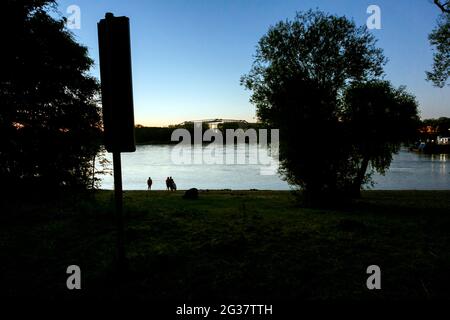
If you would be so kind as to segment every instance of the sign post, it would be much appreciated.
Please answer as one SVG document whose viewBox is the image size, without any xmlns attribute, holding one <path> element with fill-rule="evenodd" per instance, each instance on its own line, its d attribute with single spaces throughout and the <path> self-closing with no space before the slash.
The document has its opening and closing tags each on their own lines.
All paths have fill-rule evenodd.
<svg viewBox="0 0 450 320">
<path fill-rule="evenodd" d="M 136 150 L 135 143 L 132 80 L 130 38 L 129 17 L 116 17 L 111 13 L 106 13 L 105 18 L 98 23 L 98 34 L 102 99 L 103 118 L 105 145 L 107 151 L 113 154 L 114 185 L 115 195 L 115 205 L 117 224 L 117 260 L 119 272 L 123 271 L 126 265 L 125 242 L 125 230 L 123 214 L 123 199 L 121 165 L 121 152 L 132 152 Z"/>
<path fill-rule="evenodd" d="M 117 236 L 117 259 L 118 269 L 120 273 L 126 268 L 125 239 L 125 230 L 123 212 L 123 191 L 122 184 L 121 161 L 121 152 L 113 152 L 113 160 L 114 182 L 115 212 L 116 210 Z"/>
</svg>

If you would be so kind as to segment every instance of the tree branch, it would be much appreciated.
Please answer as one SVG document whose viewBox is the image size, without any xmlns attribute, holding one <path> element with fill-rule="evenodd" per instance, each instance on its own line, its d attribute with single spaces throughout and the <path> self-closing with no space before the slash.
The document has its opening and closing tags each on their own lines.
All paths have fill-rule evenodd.
<svg viewBox="0 0 450 320">
<path fill-rule="evenodd" d="M 444 2 L 441 3 L 441 0 L 433 0 L 434 4 L 444 13 L 450 13 L 450 1 Z"/>
</svg>

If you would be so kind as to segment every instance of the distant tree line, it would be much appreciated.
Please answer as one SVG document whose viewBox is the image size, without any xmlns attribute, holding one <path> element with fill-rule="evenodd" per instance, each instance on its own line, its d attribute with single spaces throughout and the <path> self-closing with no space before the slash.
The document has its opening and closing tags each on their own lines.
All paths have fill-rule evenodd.
<svg viewBox="0 0 450 320">
<path fill-rule="evenodd" d="M 135 129 L 135 138 L 137 144 L 167 144 L 174 143 L 171 140 L 171 136 L 173 129 L 166 127 L 148 127 L 137 125 Z"/>
<path fill-rule="evenodd" d="M 446 117 L 442 117 L 434 119 L 425 119 L 420 121 L 419 126 L 419 138 L 429 138 L 430 136 L 434 137 L 439 136 L 446 136 L 444 137 L 450 136 L 450 118 Z"/>
<path fill-rule="evenodd" d="M 417 133 L 416 145 L 421 142 L 427 144 L 427 148 L 423 151 L 433 153 L 439 151 L 450 151 L 450 149 L 446 149 L 449 147 L 436 147 L 438 137 L 450 137 L 450 118 L 445 117 L 441 117 L 436 119 L 425 119 L 420 122 Z"/>
<path fill-rule="evenodd" d="M 450 144 L 446 143 L 442 143 L 443 138 L 447 138 L 450 137 L 450 118 L 445 117 L 441 117 L 436 119 L 425 119 L 420 121 L 417 132 L 417 138 L 414 144 L 409 147 L 413 150 L 418 151 L 425 153 L 434 154 L 450 153 Z M 441 141 L 437 141 L 440 139 L 442 139 Z"/>
<path fill-rule="evenodd" d="M 177 144 L 179 141 L 171 141 L 171 137 L 174 130 L 179 129 L 184 129 L 188 130 L 191 135 L 192 140 L 194 136 L 194 122 L 187 122 L 187 123 L 175 125 L 170 125 L 167 127 L 148 127 L 141 125 L 136 125 L 135 132 L 135 136 L 137 144 Z M 219 123 L 217 129 L 221 131 L 225 137 L 225 133 L 227 129 L 235 130 L 240 129 L 246 130 L 249 129 L 255 129 L 258 136 L 258 129 L 262 129 L 267 128 L 264 124 L 260 123 L 224 122 L 226 123 Z M 205 131 L 209 129 L 209 125 L 206 123 L 202 123 L 202 136 Z M 193 139 L 191 142 L 193 143 Z"/>
</svg>

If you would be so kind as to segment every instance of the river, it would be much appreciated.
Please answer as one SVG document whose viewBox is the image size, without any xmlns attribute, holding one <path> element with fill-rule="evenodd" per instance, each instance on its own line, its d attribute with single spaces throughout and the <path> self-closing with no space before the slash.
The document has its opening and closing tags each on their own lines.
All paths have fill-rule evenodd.
<svg viewBox="0 0 450 320">
<path fill-rule="evenodd" d="M 241 147 L 220 147 L 213 151 L 204 147 L 196 150 L 186 155 L 186 150 L 182 150 L 173 145 L 139 145 L 135 153 L 122 153 L 123 186 L 125 190 L 143 190 L 147 188 L 146 181 L 149 176 L 153 179 L 153 189 L 160 190 L 165 188 L 165 177 L 172 176 L 177 185 L 178 189 L 188 189 L 194 187 L 201 189 L 230 189 L 289 190 L 290 186 L 277 175 L 273 169 L 277 167 L 277 161 L 267 154 L 267 149 L 260 149 L 255 162 L 250 151 Z M 375 185 L 370 189 L 387 190 L 395 190 L 408 189 L 437 190 L 450 189 L 450 155 L 427 155 L 401 150 L 394 158 L 389 169 L 384 176 L 375 173 L 374 179 Z M 113 177 L 109 175 L 101 175 L 101 189 L 113 189 Z M 107 157 L 110 161 L 112 156 L 108 153 Z"/>
</svg>

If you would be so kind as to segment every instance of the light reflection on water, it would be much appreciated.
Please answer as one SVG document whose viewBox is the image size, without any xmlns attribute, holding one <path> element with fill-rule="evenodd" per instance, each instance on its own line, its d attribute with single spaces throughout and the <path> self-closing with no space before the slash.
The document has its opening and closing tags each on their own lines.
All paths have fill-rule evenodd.
<svg viewBox="0 0 450 320">
<path fill-rule="evenodd" d="M 201 189 L 248 189 L 289 190 L 290 186 L 277 175 L 261 175 L 261 169 L 268 165 L 248 164 L 239 164 L 231 165 L 219 164 L 203 165 L 199 164 L 183 165 L 173 163 L 172 152 L 174 146 L 168 145 L 138 145 L 136 153 L 122 153 L 123 184 L 125 190 L 143 190 L 147 188 L 146 181 L 149 176 L 153 179 L 153 189 L 165 189 L 165 180 L 167 176 L 172 176 L 177 184 L 178 189 L 186 189 L 194 187 Z M 444 154 L 440 155 L 425 155 L 401 150 L 394 158 L 390 168 L 384 176 L 376 174 L 374 178 L 375 184 L 372 189 L 450 189 L 450 157 Z M 103 176 L 101 188 L 106 189 L 113 189 L 113 176 Z M 109 153 L 107 159 L 111 159 Z M 220 151 L 225 154 L 224 150 Z"/>
<path fill-rule="evenodd" d="M 373 189 L 422 189 L 426 190 L 439 189 L 450 189 L 450 178 L 449 155 L 443 154 L 429 155 L 411 152 L 404 150 L 395 155 L 390 167 L 385 176 L 376 175 L 373 179 L 377 182 Z"/>
</svg>

